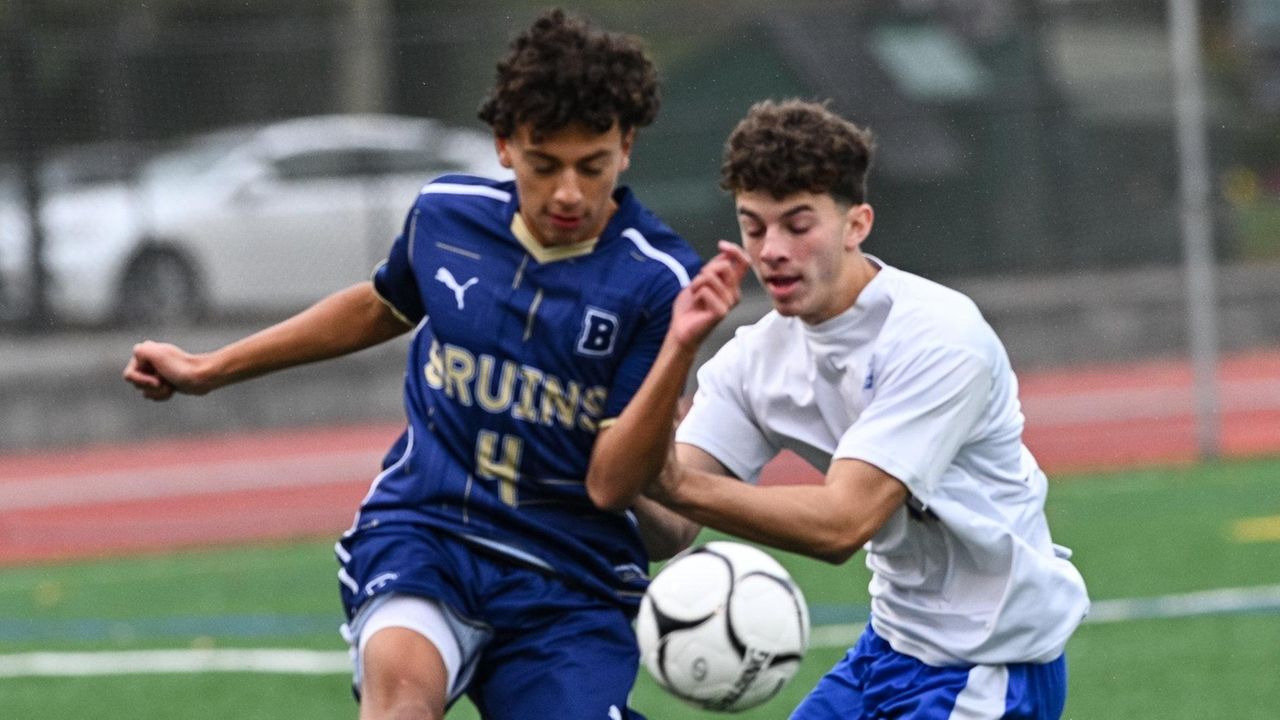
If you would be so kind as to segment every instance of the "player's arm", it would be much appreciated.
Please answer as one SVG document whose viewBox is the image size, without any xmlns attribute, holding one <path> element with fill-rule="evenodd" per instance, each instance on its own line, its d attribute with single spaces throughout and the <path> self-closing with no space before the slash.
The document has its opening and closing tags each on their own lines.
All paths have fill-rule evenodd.
<svg viewBox="0 0 1280 720">
<path fill-rule="evenodd" d="M 675 512 L 652 499 L 643 495 L 637 498 L 633 508 L 639 521 L 641 534 L 652 560 L 659 560 L 668 558 L 691 546 L 703 526 Z M 679 472 L 679 463 L 714 474 L 729 475 L 729 471 L 711 455 L 691 445 L 680 445 L 673 449 L 683 458 L 677 461 L 675 454 L 663 469 L 664 473 Z"/>
<path fill-rule="evenodd" d="M 700 530 L 701 526 L 664 507 L 655 501 L 643 496 L 636 498 L 632 508 L 638 522 L 641 538 L 650 560 L 655 561 L 668 559 L 691 545 Z"/>
<path fill-rule="evenodd" d="M 722 241 L 720 254 L 711 260 L 675 300 L 669 329 L 655 360 L 639 389 L 607 432 L 597 437 L 586 479 L 587 493 L 597 508 L 619 510 L 629 507 L 661 470 L 668 459 L 672 438 L 672 424 L 659 419 L 675 418 L 688 375 L 696 359 L 699 346 L 711 331 L 737 303 L 740 296 L 740 284 L 750 263 L 740 247 Z"/>
<path fill-rule="evenodd" d="M 677 454 L 682 460 L 675 475 L 665 476 L 662 485 L 649 491 L 664 505 L 701 524 L 746 539 L 837 564 L 843 563 L 861 548 L 906 501 L 909 492 L 904 484 L 874 465 L 855 459 L 838 459 L 831 464 L 823 485 L 777 485 L 760 487 L 747 484 L 721 473 L 709 472 L 683 460 L 703 452 L 691 445 L 677 444 Z"/>
<path fill-rule="evenodd" d="M 411 328 L 376 293 L 371 282 L 364 282 L 334 293 L 286 320 L 209 353 L 189 353 L 172 344 L 146 341 L 135 346 L 123 374 L 124 378 L 151 400 L 166 400 L 176 393 L 201 395 L 226 385 L 256 377 L 273 371 L 343 355 L 375 345 L 402 334 Z"/>
</svg>

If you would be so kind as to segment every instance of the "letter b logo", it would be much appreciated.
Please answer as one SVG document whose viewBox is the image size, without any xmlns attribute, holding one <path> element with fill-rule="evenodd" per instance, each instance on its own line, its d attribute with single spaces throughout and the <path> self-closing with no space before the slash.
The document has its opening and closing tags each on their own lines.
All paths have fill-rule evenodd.
<svg viewBox="0 0 1280 720">
<path fill-rule="evenodd" d="M 610 312 L 589 306 L 584 313 L 582 331 L 577 343 L 577 352 L 583 355 L 594 357 L 603 357 L 612 354 L 618 330 L 619 322 L 618 317 Z"/>
</svg>

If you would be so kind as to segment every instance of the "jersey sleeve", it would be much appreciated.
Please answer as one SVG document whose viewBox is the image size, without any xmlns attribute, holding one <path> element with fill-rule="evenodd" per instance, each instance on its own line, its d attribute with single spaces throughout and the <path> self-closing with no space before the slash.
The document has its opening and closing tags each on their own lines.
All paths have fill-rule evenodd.
<svg viewBox="0 0 1280 720">
<path fill-rule="evenodd" d="M 610 389 L 603 418 L 617 418 L 637 391 L 655 360 L 662 345 L 669 327 L 674 299 L 687 283 L 672 272 L 657 284 L 647 301 L 648 309 L 640 326 L 632 337 L 620 362 Z M 696 275 L 700 263 L 694 256 L 682 264 L 688 277 Z"/>
<path fill-rule="evenodd" d="M 420 213 L 417 207 L 409 213 L 402 232 L 393 243 L 387 258 L 374 269 L 372 281 L 376 292 L 402 319 L 411 325 L 416 325 L 426 315 L 413 267 L 412 256 L 414 235 L 417 230 L 417 219 Z"/>
<path fill-rule="evenodd" d="M 755 483 L 763 466 L 780 450 L 770 443 L 756 422 L 744 391 L 746 383 L 742 361 L 743 343 L 731 340 L 697 372 L 698 387 L 691 408 L 676 430 L 676 441 L 698 447 L 716 459 L 738 478 Z"/>
<path fill-rule="evenodd" d="M 875 465 L 904 483 L 919 500 L 928 504 L 942 476 L 964 443 L 971 437 L 988 401 L 992 385 L 990 366 L 979 355 L 971 350 L 937 346 L 885 366 L 873 398 L 852 426 L 842 436 L 832 457 L 858 459 Z"/>
</svg>

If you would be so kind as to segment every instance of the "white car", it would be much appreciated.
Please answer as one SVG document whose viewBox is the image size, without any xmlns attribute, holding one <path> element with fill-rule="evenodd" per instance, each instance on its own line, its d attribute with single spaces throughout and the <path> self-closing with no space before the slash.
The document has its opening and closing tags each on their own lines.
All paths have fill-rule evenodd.
<svg viewBox="0 0 1280 720">
<path fill-rule="evenodd" d="M 74 323 L 160 324 L 189 322 L 208 315 L 250 312 L 284 313 L 300 309 L 331 292 L 366 278 L 389 248 L 421 186 L 440 174 L 460 172 L 503 178 L 511 174 L 498 163 L 491 136 L 483 132 L 447 126 L 435 120 L 385 115 L 338 115 L 301 118 L 255 127 L 207 133 L 145 162 L 135 183 L 113 182 L 52 191 L 40 209 L 45 232 L 49 306 L 57 318 Z M 18 203 L 6 200 L 0 208 L 0 283 L 10 308 L 30 294 L 30 265 L 25 224 Z"/>
</svg>

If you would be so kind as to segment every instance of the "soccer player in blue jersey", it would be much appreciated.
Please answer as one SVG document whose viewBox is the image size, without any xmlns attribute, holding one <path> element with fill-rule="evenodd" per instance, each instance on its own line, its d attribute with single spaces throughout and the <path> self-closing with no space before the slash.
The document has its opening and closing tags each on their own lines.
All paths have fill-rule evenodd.
<svg viewBox="0 0 1280 720">
<path fill-rule="evenodd" d="M 630 622 L 647 582 L 648 562 L 688 545 L 697 527 L 638 495 L 662 462 L 636 462 L 628 441 L 645 419 L 628 409 L 667 333 L 673 300 L 700 266 L 694 251 L 617 183 L 629 162 L 636 131 L 652 122 L 658 109 L 654 68 L 635 39 L 594 29 L 561 11 L 550 11 L 514 39 L 479 114 L 494 130 L 498 158 L 514 172 L 514 183 L 454 174 L 426 184 L 374 279 L 339 292 L 284 322 L 210 353 L 192 355 L 172 345 L 147 341 L 136 346 L 124 377 L 151 399 L 204 392 L 274 370 L 349 353 L 411 331 L 404 400 L 408 422 L 336 551 L 362 718 L 438 718 L 465 692 L 487 719 L 637 718 L 626 705 L 639 660 Z"/>
<path fill-rule="evenodd" d="M 649 492 L 682 514 L 721 531 L 839 564 L 864 547 L 870 571 L 871 618 L 861 638 L 793 713 L 792 720 L 869 720 L 873 718 L 1057 720 L 1066 699 L 1065 644 L 1090 607 L 1084 584 L 1065 549 L 1052 543 L 1044 512 L 1047 479 L 1024 444 L 1015 375 L 1002 345 L 971 299 L 861 252 L 875 218 L 865 194 L 873 143 L 869 134 L 819 104 L 791 101 L 756 104 L 728 138 L 722 168 L 722 186 L 733 193 L 743 246 L 726 243 L 677 300 L 667 342 L 632 407 L 660 416 L 671 413 L 700 343 L 731 306 L 747 269 L 752 268 L 770 296 L 774 311 L 742 330 L 698 371 L 694 402 L 676 432 L 672 463 Z M 790 449 L 826 472 L 825 484 L 754 486 L 763 465 L 782 449 Z M 635 443 L 666 449 L 670 429 L 642 430 Z"/>
</svg>

